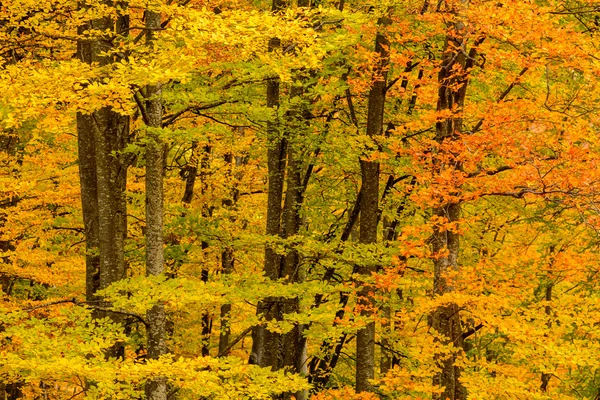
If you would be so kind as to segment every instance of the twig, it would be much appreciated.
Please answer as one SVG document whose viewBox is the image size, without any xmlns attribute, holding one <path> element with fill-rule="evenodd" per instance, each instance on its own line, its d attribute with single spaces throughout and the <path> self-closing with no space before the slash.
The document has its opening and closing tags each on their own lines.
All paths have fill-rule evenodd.
<svg viewBox="0 0 600 400">
<path fill-rule="evenodd" d="M 245 330 L 237 337 L 222 351 L 218 353 L 217 357 L 222 357 L 226 355 L 235 345 L 251 332 L 254 327 L 255 326 L 250 326 Z"/>
<path fill-rule="evenodd" d="M 519 78 L 523 76 L 528 70 L 528 67 L 524 67 L 513 81 L 507 88 L 500 96 L 497 101 L 498 103 L 505 99 L 508 94 L 509 94 L 519 81 Z M 470 134 L 474 134 L 479 131 L 484 121 L 484 118 L 481 118 L 475 126 L 470 132 Z"/>
<path fill-rule="evenodd" d="M 74 297 L 73 298 L 60 300 L 48 303 L 38 305 L 27 309 L 23 309 L 22 311 L 30 312 L 38 309 L 60 304 L 65 304 L 70 303 L 79 306 L 86 306 L 91 309 L 112 313 L 124 315 L 132 317 L 143 323 L 143 324 L 147 326 L 147 323 L 143 317 L 137 314 L 120 310 L 116 310 L 90 305 L 92 303 L 103 302 L 101 301 L 80 301 Z"/>
<path fill-rule="evenodd" d="M 21 310 L 24 311 L 30 312 L 34 310 L 51 306 L 59 304 L 72 303 L 70 304 L 80 305 L 79 301 L 75 298 L 71 298 L 69 299 L 65 299 L 52 302 L 44 304 L 42 304 L 26 309 Z"/>
</svg>

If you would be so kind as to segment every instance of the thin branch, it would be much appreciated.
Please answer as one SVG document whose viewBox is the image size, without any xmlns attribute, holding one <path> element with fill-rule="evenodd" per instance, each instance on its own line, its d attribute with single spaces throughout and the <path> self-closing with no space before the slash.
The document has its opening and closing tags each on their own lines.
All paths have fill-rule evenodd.
<svg viewBox="0 0 600 400">
<path fill-rule="evenodd" d="M 387 181 L 381 197 L 380 203 L 383 204 L 385 200 L 395 185 L 396 184 L 405 179 L 413 177 L 412 175 L 404 175 L 395 179 L 393 175 L 390 175 Z M 383 207 L 380 207 L 378 211 L 378 215 L 377 219 L 378 223 L 380 219 L 383 211 Z"/>
<path fill-rule="evenodd" d="M 576 15 L 587 14 L 591 13 L 598 12 L 600 11 L 600 7 L 593 7 L 593 8 L 581 10 L 579 11 L 572 11 L 567 9 L 566 11 L 554 11 L 548 12 L 548 14 L 559 15 Z"/>
<path fill-rule="evenodd" d="M 462 333 L 462 339 L 464 340 L 471 336 L 481 329 L 482 329 L 484 325 L 481 323 L 476 326 Z"/>
<path fill-rule="evenodd" d="M 513 168 L 509 166 L 501 166 L 494 170 L 490 170 L 482 172 L 483 171 L 479 170 L 475 172 L 469 173 L 466 178 L 471 178 L 479 176 L 482 174 L 484 175 L 491 176 L 498 174 L 504 171 L 510 170 Z"/>
<path fill-rule="evenodd" d="M 362 196 L 362 186 L 358 193 L 356 198 L 355 203 L 350 213 L 348 221 L 345 226 L 340 239 L 342 243 L 343 242 L 347 241 L 357 220 L 360 213 Z"/>
<path fill-rule="evenodd" d="M 81 303 L 75 298 L 71 298 L 69 299 L 65 299 L 52 302 L 38 305 L 27 309 L 23 309 L 22 311 L 30 312 L 35 310 L 38 309 L 49 307 L 55 305 L 68 303 L 78 305 Z"/>
<path fill-rule="evenodd" d="M 373 343 L 388 351 L 394 354 L 403 358 L 408 358 L 408 356 L 390 347 L 385 345 L 379 341 L 376 341 Z"/>
<path fill-rule="evenodd" d="M 403 137 L 401 140 L 403 142 L 407 141 L 406 140 L 411 138 L 433 130 L 433 128 L 431 127 L 426 129 L 418 131 L 415 132 Z"/>
<path fill-rule="evenodd" d="M 157 28 L 150 28 L 138 26 L 132 26 L 134 27 L 129 27 L 120 31 L 115 34 L 117 35 L 121 35 L 129 31 L 133 30 L 152 31 L 162 31 L 166 29 L 165 27 Z"/>
<path fill-rule="evenodd" d="M 38 305 L 30 308 L 24 309 L 22 311 L 30 312 L 35 310 L 52 306 L 60 304 L 73 304 L 79 306 L 86 306 L 91 309 L 112 313 L 124 315 L 132 317 L 143 323 L 145 326 L 147 323 L 143 317 L 137 314 L 129 312 L 119 310 L 115 310 L 92 305 L 90 303 L 97 303 L 103 301 L 92 301 L 88 302 L 84 301 L 80 301 L 74 297 L 73 298 L 60 300 L 48 303 Z"/>
<path fill-rule="evenodd" d="M 239 335 L 222 351 L 218 353 L 217 357 L 222 357 L 228 354 L 229 351 L 239 342 L 253 330 L 254 326 L 250 326 Z"/>
<path fill-rule="evenodd" d="M 200 113 L 194 111 L 193 113 L 198 116 L 200 116 L 211 120 L 219 124 L 220 124 L 233 128 L 251 128 L 251 126 L 245 125 L 234 125 L 224 121 L 220 120 L 217 119 L 209 115 Z"/>
<path fill-rule="evenodd" d="M 68 230 L 75 231 L 81 233 L 85 232 L 84 231 L 84 228 L 76 227 L 62 227 L 52 226 L 52 229 L 59 230 Z"/>
<path fill-rule="evenodd" d="M 328 21 L 323 21 L 318 24 L 317 24 L 312 28 L 316 31 L 319 31 L 323 26 L 328 25 L 334 25 L 340 23 L 344 21 L 344 18 L 340 18 L 340 19 Z"/>
<path fill-rule="evenodd" d="M 560 194 L 570 195 L 571 196 L 575 194 L 571 191 L 559 190 L 542 190 L 524 189 L 517 192 L 495 192 L 485 193 L 481 194 L 481 197 L 486 196 L 499 196 L 519 198 L 523 198 L 527 194 L 537 195 Z"/>
<path fill-rule="evenodd" d="M 209 109 L 214 108 L 227 103 L 227 102 L 222 100 L 217 102 L 208 104 L 201 106 L 195 106 L 189 107 L 173 114 L 164 116 L 162 126 L 165 127 L 175 122 L 176 119 L 187 112 L 195 113 L 197 111 L 201 111 Z"/>
<path fill-rule="evenodd" d="M 500 96 L 497 101 L 497 103 L 498 103 L 505 99 L 507 96 L 509 94 L 519 81 L 519 78 L 523 76 L 528 70 L 528 67 L 524 67 L 513 81 L 507 88 Z M 481 118 L 475 126 L 470 132 L 470 134 L 474 134 L 479 131 L 484 121 L 484 118 Z"/>
<path fill-rule="evenodd" d="M 421 63 L 417 62 L 413 64 L 410 60 L 406 66 L 404 70 L 404 73 L 409 73 L 413 71 L 413 70 Z M 384 90 L 385 93 L 399 81 L 401 77 L 396 77 L 388 83 Z M 406 88 L 408 84 L 408 80 L 406 77 L 402 80 L 402 85 L 400 86 L 406 89 Z"/>
<path fill-rule="evenodd" d="M 96 306 L 91 306 L 93 307 L 89 307 L 89 308 L 100 311 L 111 313 L 128 316 L 132 317 L 136 319 L 147 327 L 149 325 L 148 324 L 144 318 L 138 314 L 133 313 L 119 310 L 115 310 L 107 308 L 104 308 Z M 80 303 L 85 305 L 85 302 Z"/>
<path fill-rule="evenodd" d="M 359 125 L 352 99 L 352 95 L 350 91 L 350 89 L 346 89 L 345 93 L 350 115 L 352 122 L 357 129 L 359 129 Z"/>
</svg>

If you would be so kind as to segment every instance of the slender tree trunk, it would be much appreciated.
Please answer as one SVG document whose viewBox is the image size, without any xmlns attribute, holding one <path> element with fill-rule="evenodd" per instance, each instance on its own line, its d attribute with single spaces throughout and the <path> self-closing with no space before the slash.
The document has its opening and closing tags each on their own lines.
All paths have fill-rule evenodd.
<svg viewBox="0 0 600 400">
<path fill-rule="evenodd" d="M 322 342 L 320 346 L 320 353 L 325 355 L 321 358 L 314 357 L 308 365 L 309 375 L 309 382 L 315 386 L 316 391 L 325 387 L 328 383 L 332 372 L 335 368 L 347 339 L 347 334 L 343 333 L 335 342 L 328 339 Z M 349 240 L 354 242 L 355 230 L 358 221 L 361 208 L 362 188 L 361 188 L 350 211 L 348 220 L 342 232 L 340 239 L 342 243 Z M 345 308 L 348 304 L 349 294 L 341 292 L 333 325 L 335 327 L 339 325 L 339 321 L 343 320 L 345 313 Z M 332 267 L 326 273 L 323 279 L 325 281 L 330 281 L 335 271 Z M 323 300 L 323 296 L 319 294 L 315 298 L 314 307 L 318 307 Z"/>
<path fill-rule="evenodd" d="M 454 32 L 447 36 L 441 67 L 438 76 L 438 111 L 452 111 L 453 115 L 436 123 L 436 141 L 441 145 L 449 141 L 456 140 L 462 131 L 462 114 L 469 80 L 468 75 L 477 54 L 477 47 L 484 38 L 477 39 L 467 56 L 464 52 L 466 41 L 463 36 L 464 24 L 459 21 L 454 25 Z M 434 295 L 440 296 L 455 290 L 447 278 L 448 273 L 458 270 L 458 256 L 460 248 L 459 235 L 455 228 L 449 229 L 445 226 L 435 227 L 432 239 L 433 253 L 444 256 L 434 258 Z M 434 399 L 465 400 L 468 393 L 460 381 L 461 368 L 456 366 L 457 352 L 441 357 L 436 356 L 441 371 L 434 376 L 433 384 L 443 387 L 443 393 L 434 396 Z M 432 316 L 432 327 L 441 335 L 443 344 L 452 346 L 460 351 L 464 346 L 463 332 L 458 306 L 453 303 L 438 307 Z M 441 205 L 434 210 L 436 216 L 447 224 L 454 224 L 460 219 L 461 207 L 460 200 L 455 200 Z M 461 163 L 457 159 L 453 162 L 436 162 L 439 175 L 449 168 L 457 172 L 462 169 Z M 458 187 L 452 192 L 446 193 L 447 196 L 460 196 Z"/>
<path fill-rule="evenodd" d="M 382 346 L 380 360 L 380 374 L 385 375 L 392 367 L 393 353 L 388 350 L 392 344 L 387 336 L 383 336 L 381 340 Z M 389 303 L 384 305 L 382 310 L 383 318 L 381 325 L 382 336 L 388 334 L 393 330 L 392 325 L 392 314 L 393 314 L 391 305 Z M 384 217 L 383 222 L 383 236 L 387 246 L 394 236 L 394 229 L 390 220 Z M 391 300 L 391 293 L 388 293 L 389 302 Z"/>
<path fill-rule="evenodd" d="M 361 208 L 359 232 L 359 240 L 361 244 L 373 244 L 377 242 L 377 232 L 379 217 L 379 186 L 380 166 L 378 162 L 360 160 L 362 184 L 361 189 Z M 368 100 L 368 116 L 366 133 L 369 138 L 374 138 L 379 135 L 383 134 L 383 124 L 387 78 L 387 69 L 389 61 L 389 42 L 385 35 L 381 32 L 376 35 L 375 50 L 379 57 L 378 64 L 373 79 L 373 84 L 370 90 Z M 357 332 L 356 345 L 356 392 L 373 391 L 369 380 L 374 379 L 375 363 L 375 322 L 369 322 L 367 326 Z M 371 315 L 372 300 L 369 295 L 370 288 L 364 284 L 359 291 L 359 303 L 363 308 L 362 315 Z M 368 277 L 376 269 L 372 266 L 360 265 L 357 273 Z M 381 18 L 378 24 L 384 27 L 390 23 L 389 18 Z"/>
<path fill-rule="evenodd" d="M 193 197 L 196 178 L 198 171 L 197 152 L 197 148 L 198 144 L 194 141 L 191 146 L 191 155 L 190 159 L 188 163 L 183 171 L 185 179 L 185 187 L 184 194 L 181 201 L 185 204 L 189 205 L 192 201 Z"/>
<path fill-rule="evenodd" d="M 231 308 L 231 304 L 225 304 L 221 306 L 220 313 L 221 322 L 220 325 L 219 348 L 219 354 L 225 356 L 229 347 L 231 332 L 230 320 Z M 233 248 L 228 246 L 222 251 L 221 258 L 222 274 L 230 274 L 233 272 L 235 260 Z M 239 196 L 239 192 L 236 188 L 236 184 L 234 182 L 231 191 L 231 197 L 224 199 L 222 203 L 224 208 L 231 209 L 237 204 Z M 242 157 L 234 157 L 232 153 L 225 154 L 225 161 L 233 170 L 234 164 L 237 168 L 242 165 Z M 237 174 L 232 174 L 230 169 L 229 176 L 237 178 Z M 234 220 L 232 217 L 232 223 Z"/>
<path fill-rule="evenodd" d="M 229 346 L 231 333 L 230 319 L 231 309 L 231 304 L 223 304 L 220 309 L 220 322 L 219 349 L 219 355 L 227 355 L 226 353 Z M 229 247 L 222 251 L 221 258 L 222 274 L 230 274 L 233 272 L 234 264 L 234 254 L 232 248 Z"/>
<path fill-rule="evenodd" d="M 550 272 L 547 277 L 548 281 L 545 288 L 545 301 L 549 303 L 553 300 L 553 293 L 554 283 L 551 278 L 553 278 Z M 542 373 L 541 376 L 541 383 L 540 390 L 545 393 L 548 391 L 548 388 L 552 374 Z M 549 331 L 551 330 L 552 326 L 552 322 L 551 318 L 552 314 L 552 308 L 550 304 L 546 304 L 544 311 L 545 311 L 545 314 L 548 318 L 546 325 Z M 555 256 L 555 246 L 550 246 L 550 255 L 551 259 L 549 271 L 551 271 Z"/>
<path fill-rule="evenodd" d="M 267 162 L 268 166 L 268 187 L 266 235 L 279 236 L 281 229 L 281 223 L 283 192 L 286 159 L 286 140 L 281 136 L 278 121 L 269 120 L 267 128 L 268 142 Z M 249 362 L 263 367 L 268 366 L 276 367 L 276 358 L 279 347 L 279 335 L 268 331 L 265 326 L 259 325 L 253 331 L 253 344 Z M 265 276 L 272 280 L 278 280 L 281 258 L 271 247 L 267 246 L 265 251 L 264 270 Z M 272 118 L 277 119 L 277 110 L 279 105 L 280 89 L 280 82 L 276 79 L 267 81 L 267 106 L 274 111 Z M 274 299 L 265 299 L 258 304 L 257 314 L 263 314 L 266 320 L 270 320 L 281 314 L 279 303 Z M 272 38 L 269 42 L 269 50 L 273 51 L 281 45 L 278 38 Z M 272 11 L 276 12 L 282 9 L 284 4 L 281 0 L 273 0 Z"/>
<path fill-rule="evenodd" d="M 288 143 L 288 170 L 286 186 L 286 194 L 283 215 L 283 235 L 285 239 L 291 237 L 299 233 L 300 223 L 299 206 L 301 206 L 302 184 L 298 152 L 293 143 Z M 306 352 L 306 342 L 302 335 L 303 326 L 295 325 L 290 332 L 283 335 L 283 342 L 281 358 L 283 366 L 300 373 L 305 364 L 304 356 Z M 299 270 L 300 266 L 299 253 L 294 249 L 290 249 L 282 261 L 283 265 L 281 277 L 292 283 L 300 282 L 301 275 Z M 282 305 L 284 315 L 291 313 L 300 313 L 299 299 L 297 298 L 289 299 Z M 297 115 L 291 115 L 292 129 L 295 128 L 294 120 Z M 296 394 L 296 398 L 303 397 L 304 392 Z M 291 394 L 286 394 L 283 398 L 291 398 Z"/>
<path fill-rule="evenodd" d="M 547 373 L 541 373 L 541 383 L 540 390 L 545 393 L 548 391 L 548 386 L 550 382 L 552 375 Z M 545 294 L 545 300 L 549 302 L 552 301 L 552 296 L 553 284 L 549 282 L 546 287 Z M 552 309 L 550 305 L 546 305 L 545 309 L 545 313 L 548 317 L 547 327 L 551 330 L 552 324 L 550 318 L 552 314 Z"/>
<path fill-rule="evenodd" d="M 304 124 L 305 115 L 299 107 L 287 112 L 285 128 L 281 130 L 278 122 L 270 121 L 267 128 L 268 140 L 268 189 L 266 234 L 286 238 L 296 235 L 300 227 L 300 211 L 304 186 L 301 174 L 302 167 L 299 144 L 293 139 Z M 251 357 L 251 362 L 277 370 L 285 367 L 294 372 L 306 371 L 306 341 L 302 334 L 303 327 L 296 325 L 291 331 L 283 335 L 267 331 L 262 325 L 253 331 L 253 347 Z M 268 245 L 265 252 L 264 273 L 270 280 L 285 279 L 292 284 L 301 280 L 299 253 L 294 249 L 290 249 L 285 256 L 279 255 Z M 283 320 L 285 314 L 299 312 L 299 299 L 268 298 L 259 304 L 258 313 L 264 315 L 266 320 Z M 272 80 L 267 83 L 267 106 L 275 110 L 279 107 L 280 85 L 279 80 Z M 280 39 L 274 38 L 269 41 L 269 50 L 273 51 L 280 47 Z M 285 5 L 281 0 L 273 0 L 272 12 L 280 11 Z M 293 87 L 290 92 L 290 97 L 302 96 L 303 91 L 302 87 Z M 310 6 L 309 0 L 299 0 L 297 4 L 300 8 Z M 307 398 L 308 392 L 295 393 L 297 399 Z M 292 397 L 292 393 L 285 393 L 279 398 L 288 399 Z M 285 201 L 282 208 L 285 185 Z"/>
<path fill-rule="evenodd" d="M 210 157 L 212 149 L 209 143 L 203 147 L 203 151 L 200 163 L 201 193 L 205 195 L 208 190 L 208 173 L 210 161 Z M 204 357 L 209 355 L 209 350 L 210 338 L 212 330 L 212 315 L 208 312 L 204 312 L 201 323 L 201 328 L 202 346 L 201 353 Z M 203 203 L 201 214 L 204 219 L 208 219 L 212 213 L 211 207 Z M 206 283 L 209 278 L 209 268 L 203 267 L 201 271 L 201 280 Z M 208 242 L 202 241 L 201 246 L 202 250 L 206 255 L 206 250 L 209 246 Z"/>
<path fill-rule="evenodd" d="M 447 256 L 436 258 L 434 262 L 434 295 L 440 295 L 453 291 L 452 286 L 448 284 L 446 278 L 447 272 L 458 269 L 457 260 L 459 248 L 459 234 L 445 229 L 436 229 L 433 238 L 433 249 L 434 255 L 447 252 Z M 432 326 L 443 338 L 443 344 L 451 344 L 456 348 L 461 349 L 464 344 L 462 339 L 463 335 L 458 307 L 455 303 L 451 303 L 440 307 L 433 313 Z M 434 376 L 434 384 L 441 386 L 445 389 L 436 399 L 444 400 L 448 398 L 452 400 L 466 399 L 466 391 L 459 380 L 461 369 L 455 365 L 456 353 L 449 356 L 445 355 L 439 362 L 442 371 Z M 458 221 L 460 214 L 460 204 L 450 204 L 440 208 L 435 212 L 439 217 L 446 218 L 447 222 Z"/>
<path fill-rule="evenodd" d="M 164 150 L 160 139 L 155 132 L 149 131 L 146 149 L 146 275 L 153 276 L 164 274 L 163 225 L 163 190 Z M 166 316 L 163 304 L 156 304 L 147 312 L 147 346 L 149 359 L 156 359 L 167 353 L 166 342 Z M 147 125 L 150 129 L 162 127 L 162 89 L 160 84 L 146 86 L 146 105 Z M 159 377 L 148 381 L 146 385 L 146 397 L 151 400 L 167 400 L 167 387 L 165 378 Z M 160 14 L 146 9 L 145 15 L 148 32 L 147 41 L 151 47 L 153 39 L 153 32 L 161 28 L 161 19 Z"/>
<path fill-rule="evenodd" d="M 86 244 L 86 300 L 91 301 L 95 300 L 95 293 L 99 287 L 100 258 L 99 251 L 99 232 L 98 225 L 99 221 L 98 210 L 98 199 L 96 169 L 95 154 L 95 142 L 93 132 L 93 121 L 91 116 L 78 113 L 77 118 L 79 170 L 82 206 Z"/>
</svg>

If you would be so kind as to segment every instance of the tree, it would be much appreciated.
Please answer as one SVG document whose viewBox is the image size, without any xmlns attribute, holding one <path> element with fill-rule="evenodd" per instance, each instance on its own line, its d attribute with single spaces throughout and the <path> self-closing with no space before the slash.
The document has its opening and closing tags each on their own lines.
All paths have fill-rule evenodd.
<svg viewBox="0 0 600 400">
<path fill-rule="evenodd" d="M 146 191 L 146 274 L 153 276 L 161 276 L 164 272 L 163 223 L 163 177 L 164 169 L 163 155 L 164 151 L 159 135 L 151 130 L 162 128 L 163 113 L 162 111 L 161 84 L 148 84 L 145 91 L 146 101 L 145 108 L 143 112 L 148 130 L 146 152 L 146 177 L 145 181 Z M 166 344 L 167 334 L 165 309 L 163 304 L 157 303 L 147 313 L 148 358 L 157 359 L 167 352 Z M 159 378 L 148 382 L 146 388 L 146 396 L 153 400 L 167 400 L 167 386 L 165 378 Z M 161 29 L 161 14 L 149 9 L 145 13 L 148 46 L 152 47 L 154 32 Z"/>
<path fill-rule="evenodd" d="M 81 112 L 77 112 L 77 126 L 82 210 L 84 222 L 86 249 L 86 300 L 92 302 L 100 300 L 96 294 L 98 290 L 107 288 L 111 283 L 121 280 L 126 276 L 126 270 L 124 254 L 124 242 L 127 235 L 127 211 L 125 189 L 127 178 L 128 159 L 121 153 L 129 140 L 129 117 L 121 115 L 110 108 L 106 106 L 89 114 Z M 115 56 L 111 54 L 112 44 L 106 36 L 105 31 L 127 32 L 128 28 L 128 17 L 124 15 L 100 15 L 95 19 L 87 21 L 78 30 L 80 34 L 87 32 L 101 32 L 98 36 L 79 39 L 77 45 L 77 57 L 83 62 L 104 67 L 115 61 Z M 122 349 L 116 346 L 107 353 L 107 357 L 122 357 Z M 118 322 L 120 316 L 108 313 Z M 98 317 L 104 317 L 107 313 L 100 313 Z"/>
<path fill-rule="evenodd" d="M 554 2 L 509 2 L 341 2 L 301 3 L 231 2 L 158 2 L 150 5 L 137 2 L 4 2 L 0 14 L 0 146 L 0 282 L 3 292 L 0 317 L 0 382 L 6 398 L 164 398 L 174 392 L 178 398 L 307 398 L 338 398 L 569 399 L 596 398 L 599 385 L 597 306 L 598 186 L 597 47 L 594 6 Z M 123 275 L 110 277 L 116 263 L 92 280 L 91 266 L 113 256 L 120 245 Z M 118 243 L 101 244 L 102 234 L 113 229 Z M 108 218 L 121 209 L 127 221 Z M 74 153 L 81 146 L 79 171 Z M 127 125 L 126 139 L 115 135 Z"/>
<path fill-rule="evenodd" d="M 360 222 L 360 243 L 368 245 L 378 243 L 378 227 L 380 218 L 379 199 L 380 164 L 376 161 L 371 161 L 360 159 L 361 173 L 361 199 Z M 383 32 L 378 32 L 375 41 L 375 51 L 378 57 L 378 64 L 374 71 L 372 85 L 369 91 L 366 134 L 370 139 L 374 140 L 383 134 L 385 99 L 387 83 L 387 70 L 389 63 L 389 49 L 390 43 Z M 372 390 L 370 380 L 374 379 L 375 357 L 375 322 L 369 322 L 366 327 L 357 332 L 356 347 L 357 360 L 356 367 L 356 388 L 357 392 Z M 370 288 L 366 286 L 357 294 L 363 298 L 362 304 L 365 309 L 362 313 L 368 315 L 370 306 L 369 295 Z M 368 275 L 376 271 L 371 265 L 358 267 L 358 272 L 363 275 Z M 382 16 L 377 24 L 384 27 L 391 22 L 387 16 Z"/>
</svg>

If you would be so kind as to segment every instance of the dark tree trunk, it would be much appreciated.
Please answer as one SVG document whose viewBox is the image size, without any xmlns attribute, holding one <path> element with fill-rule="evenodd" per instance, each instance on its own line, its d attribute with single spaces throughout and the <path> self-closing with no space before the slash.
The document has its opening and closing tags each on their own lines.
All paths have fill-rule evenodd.
<svg viewBox="0 0 600 400">
<path fill-rule="evenodd" d="M 306 113 L 301 106 L 295 106 L 285 115 L 285 125 L 282 130 L 278 121 L 270 121 L 267 128 L 268 142 L 268 185 L 266 234 L 275 237 L 288 238 L 298 234 L 301 225 L 300 214 L 305 185 L 302 175 L 304 168 L 302 161 L 302 147 L 296 138 L 300 136 L 298 132 L 306 126 Z M 295 325 L 290 332 L 283 334 L 270 332 L 263 326 L 256 327 L 253 332 L 253 346 L 250 362 L 264 367 L 268 366 L 275 370 L 283 368 L 298 373 L 306 373 L 306 341 L 303 335 L 303 326 Z M 268 278 L 274 280 L 283 279 L 291 283 L 300 282 L 302 278 L 299 253 L 294 249 L 288 249 L 284 256 L 278 254 L 268 245 L 265 251 L 264 272 Z M 300 312 L 299 299 L 267 298 L 260 303 L 257 311 L 264 316 L 267 321 L 274 319 L 281 321 L 286 314 Z M 280 84 L 278 80 L 272 80 L 267 83 L 267 106 L 275 111 L 279 107 L 280 97 Z M 309 392 L 293 393 L 285 393 L 278 397 L 282 399 L 306 399 Z M 289 98 L 302 97 L 304 88 L 295 85 L 290 91 Z M 269 50 L 273 51 L 280 47 L 280 39 L 274 38 L 269 41 Z M 280 11 L 285 3 L 279 0 L 273 0 L 272 12 Z M 298 7 L 310 7 L 310 0 L 299 0 Z M 285 201 L 282 207 L 285 188 Z M 307 172 L 306 179 L 311 174 Z"/>
<path fill-rule="evenodd" d="M 231 304 L 225 304 L 221 306 L 220 313 L 220 317 L 221 321 L 220 325 L 219 348 L 219 355 L 226 356 L 230 345 L 231 328 L 230 323 Z M 221 252 L 221 266 L 223 274 L 231 274 L 234 269 L 234 265 L 235 261 L 233 248 L 228 246 Z M 222 203 L 223 207 L 230 209 L 236 206 L 239 196 L 239 192 L 236 188 L 236 183 L 232 183 L 231 196 L 232 197 L 224 199 Z M 231 174 L 231 168 L 242 166 L 242 157 L 234 157 L 232 153 L 225 154 L 225 162 L 230 166 L 229 177 L 237 179 L 237 174 Z M 231 220 L 234 221 L 233 217 Z"/>
<path fill-rule="evenodd" d="M 300 226 L 300 212 L 302 192 L 301 164 L 298 151 L 292 143 L 288 143 L 288 170 L 286 186 L 286 194 L 283 215 L 283 237 L 288 238 L 298 234 Z M 292 330 L 283 336 L 283 344 L 281 357 L 283 366 L 295 372 L 300 372 L 305 369 L 306 341 L 302 334 L 303 326 L 295 325 Z M 280 276 L 290 282 L 295 283 L 301 281 L 299 253 L 294 249 L 290 249 L 282 261 L 282 270 Z M 289 299 L 283 304 L 283 314 L 300 313 L 299 299 L 297 298 Z M 300 115 L 290 115 L 293 130 L 296 126 L 295 120 Z M 296 399 L 305 397 L 305 393 L 296 393 Z M 287 394 L 284 398 L 290 398 L 292 394 Z"/>
<path fill-rule="evenodd" d="M 86 115 L 78 113 L 77 118 L 79 169 L 81 191 L 82 207 L 86 244 L 86 300 L 91 301 L 95 300 L 95 293 L 99 289 L 100 279 L 99 229 L 98 200 L 95 154 L 95 143 L 93 131 L 94 122 L 91 115 Z"/>
<path fill-rule="evenodd" d="M 287 146 L 286 141 L 281 135 L 278 121 L 270 120 L 267 127 L 268 145 L 267 161 L 268 165 L 268 188 L 266 234 L 272 236 L 279 236 L 281 231 L 281 222 Z M 249 362 L 263 367 L 270 366 L 277 370 L 276 358 L 280 344 L 280 335 L 268 331 L 265 326 L 259 325 L 253 331 L 253 344 Z M 278 280 L 281 257 L 268 245 L 265 251 L 264 270 L 265 276 L 272 280 Z M 276 118 L 276 111 L 279 105 L 280 89 L 280 84 L 278 80 L 274 79 L 267 82 L 267 106 L 274 110 L 272 118 Z M 268 321 L 281 315 L 278 302 L 274 299 L 265 299 L 258 304 L 257 313 L 263 315 Z M 280 41 L 274 38 L 269 41 L 269 50 L 273 51 L 280 46 Z M 277 0 L 273 1 L 273 12 L 281 9 L 282 3 Z"/>
<path fill-rule="evenodd" d="M 469 79 L 469 72 L 477 55 L 477 47 L 484 38 L 478 39 L 473 45 L 468 55 L 464 54 L 466 42 L 463 36 L 464 25 L 461 21 L 454 24 L 454 32 L 447 36 L 442 62 L 438 76 L 438 98 L 437 111 L 451 110 L 454 114 L 436 123 L 436 140 L 440 145 L 456 140 L 462 132 L 462 115 Z M 458 270 L 458 256 L 460 248 L 459 235 L 455 229 L 448 229 L 444 226 L 435 228 L 432 238 L 433 254 L 445 254 L 434 259 L 434 295 L 442 295 L 455 290 L 447 279 L 447 273 Z M 464 342 L 458 305 L 450 303 L 439 307 L 432 315 L 432 327 L 441 335 L 443 344 L 451 345 L 457 349 L 464 349 Z M 444 388 L 442 393 L 434 396 L 435 399 L 465 400 L 467 395 L 466 390 L 460 381 L 461 368 L 455 365 L 458 354 L 454 353 L 437 361 L 442 371 L 434 376 L 433 383 Z M 456 196 L 457 200 L 440 205 L 434 212 L 446 224 L 456 223 L 460 217 L 461 209 L 459 188 L 455 188 L 453 192 L 445 193 L 448 197 Z M 459 172 L 462 168 L 461 162 L 457 160 L 447 163 L 435 162 L 436 173 L 440 174 L 449 168 Z"/>
<path fill-rule="evenodd" d="M 191 146 L 191 155 L 190 159 L 188 163 L 183 170 L 182 174 L 185 178 L 185 187 L 184 194 L 182 197 L 182 202 L 189 205 L 192 201 L 194 194 L 194 189 L 197 175 L 198 171 L 197 152 L 197 148 L 198 144 L 194 141 Z"/>
<path fill-rule="evenodd" d="M 548 388 L 552 374 L 542 373 L 541 376 L 541 383 L 540 390 L 545 393 L 548 391 Z M 553 283 L 549 282 L 546 286 L 545 293 L 545 299 L 547 302 L 551 302 L 553 298 L 552 291 L 553 293 Z M 546 324 L 549 330 L 552 328 L 552 323 L 551 319 L 552 313 L 552 308 L 549 303 L 545 307 L 545 313 L 548 318 L 547 324 Z"/>
<path fill-rule="evenodd" d="M 361 189 L 361 208 L 359 232 L 359 240 L 361 244 L 376 244 L 379 218 L 379 185 L 380 167 L 378 162 L 360 160 L 362 184 Z M 373 77 L 373 84 L 369 92 L 368 103 L 368 115 L 366 132 L 369 139 L 383 134 L 383 124 L 387 78 L 387 69 L 389 62 L 389 42 L 384 34 L 380 32 L 376 35 L 375 50 L 379 57 L 378 64 Z M 373 391 L 369 380 L 374 379 L 375 361 L 375 322 L 369 322 L 367 326 L 357 332 L 356 345 L 356 392 Z M 364 315 L 371 315 L 372 300 L 369 295 L 370 289 L 366 284 L 359 289 L 359 303 L 364 309 L 360 312 Z M 358 265 L 358 274 L 368 276 L 375 271 L 375 267 L 368 265 Z M 390 23 L 389 18 L 381 18 L 378 24 L 384 27 Z"/>
<path fill-rule="evenodd" d="M 232 310 L 231 304 L 223 304 L 220 309 L 220 319 L 219 352 L 218 354 L 223 356 L 227 355 L 227 350 L 229 346 L 231 334 L 230 318 L 231 308 Z M 222 251 L 221 258 L 222 274 L 230 274 L 233 272 L 234 264 L 234 254 L 232 248 L 229 247 Z"/>
<path fill-rule="evenodd" d="M 210 161 L 210 157 L 212 150 L 211 146 L 208 144 L 204 146 L 200 163 L 201 193 L 204 194 L 208 191 L 209 186 L 208 181 Z M 201 353 L 204 356 L 208 356 L 210 351 L 209 350 L 210 338 L 212 331 L 212 315 L 206 311 L 202 316 L 201 327 L 202 346 Z M 212 210 L 210 206 L 203 204 L 201 214 L 204 219 L 208 219 L 212 215 Z M 208 282 L 209 276 L 209 270 L 204 266 L 201 271 L 201 280 L 204 282 Z M 208 241 L 202 240 L 201 247 L 205 254 L 209 246 Z"/>
</svg>

